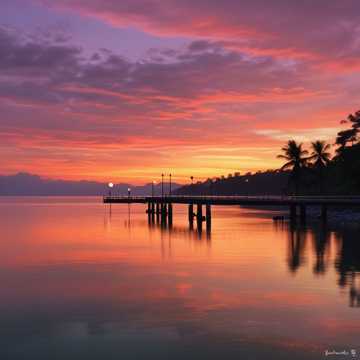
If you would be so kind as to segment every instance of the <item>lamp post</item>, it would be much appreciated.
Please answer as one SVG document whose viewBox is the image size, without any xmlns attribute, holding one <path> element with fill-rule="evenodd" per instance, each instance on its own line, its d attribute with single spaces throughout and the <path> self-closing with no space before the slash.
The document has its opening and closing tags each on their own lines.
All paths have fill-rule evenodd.
<svg viewBox="0 0 360 360">
<path fill-rule="evenodd" d="M 111 190 L 114 186 L 115 185 L 111 182 L 108 183 L 109 191 L 109 196 L 111 196 Z"/>
<path fill-rule="evenodd" d="M 171 184 L 172 186 L 171 180 L 171 176 L 173 175 L 169 174 L 169 193 L 170 197 L 172 193 Z"/>
<path fill-rule="evenodd" d="M 131 192 L 131 188 L 126 189 L 128 190 L 128 198 L 130 198 Z"/>
<path fill-rule="evenodd" d="M 163 198 L 164 195 L 164 181 L 163 183 L 164 179 L 164 174 L 161 175 L 162 179 L 161 192 Z"/>
</svg>

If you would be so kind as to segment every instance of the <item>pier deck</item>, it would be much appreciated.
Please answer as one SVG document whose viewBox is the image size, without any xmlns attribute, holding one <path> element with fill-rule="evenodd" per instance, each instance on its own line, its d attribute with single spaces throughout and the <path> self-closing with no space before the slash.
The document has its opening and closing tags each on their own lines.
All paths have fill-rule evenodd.
<svg viewBox="0 0 360 360">
<path fill-rule="evenodd" d="M 222 205 L 251 205 L 284 206 L 289 206 L 293 205 L 298 206 L 321 206 L 323 205 L 335 207 L 360 207 L 360 196 L 351 196 L 347 197 L 329 196 L 325 197 L 321 196 L 180 196 L 174 195 L 170 196 L 165 196 L 104 196 L 103 201 L 105 203 L 112 203 L 116 204 L 127 203 L 147 203 L 151 202 L 158 203 L 187 204 L 199 204 Z"/>
<path fill-rule="evenodd" d="M 134 203 L 147 204 L 147 208 L 146 212 L 150 223 L 156 221 L 171 226 L 173 221 L 173 204 L 184 204 L 188 205 L 188 218 L 190 227 L 193 226 L 194 219 L 196 219 L 198 229 L 201 229 L 202 223 L 206 221 L 206 227 L 208 231 L 211 226 L 211 206 L 215 205 L 228 206 L 258 206 L 289 207 L 289 218 L 291 222 L 295 222 L 299 218 L 302 223 L 306 223 L 306 210 L 308 206 L 319 206 L 321 210 L 320 218 L 323 222 L 327 222 L 328 208 L 343 208 L 347 209 L 356 208 L 360 208 L 360 196 L 343 197 L 333 196 L 228 196 L 189 196 L 167 195 L 165 196 L 104 196 L 103 202 L 109 204 L 129 204 Z M 205 204 L 205 216 L 202 208 Z"/>
</svg>

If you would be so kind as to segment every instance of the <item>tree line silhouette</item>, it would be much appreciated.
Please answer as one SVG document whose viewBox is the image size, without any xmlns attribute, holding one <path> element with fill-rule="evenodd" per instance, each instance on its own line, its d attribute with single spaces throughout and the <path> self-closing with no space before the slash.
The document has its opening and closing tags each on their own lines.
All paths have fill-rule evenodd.
<svg viewBox="0 0 360 360">
<path fill-rule="evenodd" d="M 310 143 L 309 149 L 305 149 L 304 144 L 291 140 L 282 148 L 278 158 L 284 159 L 285 163 L 280 169 L 274 170 L 260 171 L 254 174 L 248 173 L 244 175 L 236 174 L 213 179 L 208 179 L 204 182 L 192 183 L 195 178 L 191 177 L 191 184 L 180 188 L 175 193 L 180 194 L 205 195 L 248 195 L 271 194 L 277 195 L 281 194 L 306 195 L 335 195 L 360 194 L 360 111 L 349 115 L 346 120 L 342 120 L 341 123 L 351 125 L 348 129 L 341 131 L 337 134 L 335 144 L 330 144 L 318 139 Z M 331 151 L 334 146 L 335 151 Z"/>
<path fill-rule="evenodd" d="M 350 124 L 350 128 L 339 132 L 334 145 L 336 149 L 334 156 L 332 157 L 330 151 L 332 145 L 320 140 L 311 143 L 310 148 L 311 153 L 303 148 L 303 144 L 290 139 L 287 144 L 281 149 L 282 153 L 278 157 L 287 160 L 280 170 L 290 170 L 288 187 L 296 194 L 312 194 L 316 193 L 321 194 L 358 194 L 360 189 L 360 140 L 359 136 L 360 128 L 360 110 L 354 114 L 350 114 L 346 120 L 342 120 L 341 123 Z"/>
</svg>

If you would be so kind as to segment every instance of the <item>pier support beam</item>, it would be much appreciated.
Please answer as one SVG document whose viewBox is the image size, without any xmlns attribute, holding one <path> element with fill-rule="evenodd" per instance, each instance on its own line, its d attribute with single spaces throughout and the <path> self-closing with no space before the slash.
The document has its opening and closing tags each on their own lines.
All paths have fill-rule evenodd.
<svg viewBox="0 0 360 360">
<path fill-rule="evenodd" d="M 151 202 L 151 217 L 153 223 L 155 219 L 155 203 L 153 202 Z"/>
<path fill-rule="evenodd" d="M 190 228 L 193 228 L 193 219 L 194 217 L 193 204 L 189 204 L 188 209 L 188 216 L 189 224 Z"/>
<path fill-rule="evenodd" d="M 203 217 L 202 212 L 202 205 L 203 204 L 199 203 L 197 205 L 197 212 L 196 214 L 197 218 L 197 222 L 198 228 L 202 226 Z"/>
<path fill-rule="evenodd" d="M 147 204 L 147 208 L 146 212 L 148 217 L 148 222 L 150 225 L 151 221 L 151 204 L 149 201 Z"/>
<path fill-rule="evenodd" d="M 321 219 L 323 222 L 324 223 L 328 222 L 327 221 L 327 205 L 322 205 L 321 210 Z"/>
<path fill-rule="evenodd" d="M 172 226 L 173 218 L 173 208 L 172 203 L 169 203 L 168 206 L 168 222 L 169 226 Z"/>
<path fill-rule="evenodd" d="M 300 205 L 300 219 L 301 223 L 305 224 L 304 223 L 306 222 L 306 206 L 304 205 Z"/>
<path fill-rule="evenodd" d="M 162 224 L 166 224 L 167 220 L 167 204 L 165 203 L 161 203 L 161 222 Z"/>
<path fill-rule="evenodd" d="M 159 204 L 157 201 L 155 206 L 156 206 L 155 214 L 156 212 L 156 219 L 157 223 L 159 222 L 160 214 L 160 209 Z"/>
<path fill-rule="evenodd" d="M 295 222 L 296 220 L 297 213 L 296 209 L 296 205 L 295 204 L 291 204 L 290 207 L 290 220 L 291 222 Z"/>
<path fill-rule="evenodd" d="M 211 227 L 211 206 L 210 204 L 206 204 L 206 227 L 208 231 Z"/>
<path fill-rule="evenodd" d="M 148 214 L 150 222 L 153 223 L 155 222 L 155 203 L 153 202 L 148 203 L 150 204 L 150 213 Z"/>
</svg>

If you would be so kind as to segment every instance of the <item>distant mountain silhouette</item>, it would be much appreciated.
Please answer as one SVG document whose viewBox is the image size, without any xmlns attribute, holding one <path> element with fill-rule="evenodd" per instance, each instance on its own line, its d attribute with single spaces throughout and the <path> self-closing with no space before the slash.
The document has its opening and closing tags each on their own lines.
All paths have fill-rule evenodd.
<svg viewBox="0 0 360 360">
<path fill-rule="evenodd" d="M 0 196 L 27 196 L 34 195 L 49 196 L 53 195 L 74 196 L 82 196 L 103 195 L 108 193 L 109 189 L 106 183 L 91 181 L 77 181 L 59 180 L 43 178 L 37 175 L 22 172 L 14 175 L 0 175 Z M 152 191 L 152 187 L 151 183 L 143 186 L 136 186 L 126 183 L 116 183 L 114 188 L 112 190 L 112 194 L 117 195 L 127 195 L 128 188 L 131 188 L 131 195 L 150 195 Z M 157 195 L 161 194 L 161 184 L 157 184 L 154 189 Z M 164 182 L 164 192 L 168 194 L 169 188 L 169 184 Z M 172 182 L 172 189 L 176 189 L 180 187 L 180 185 Z"/>
</svg>

